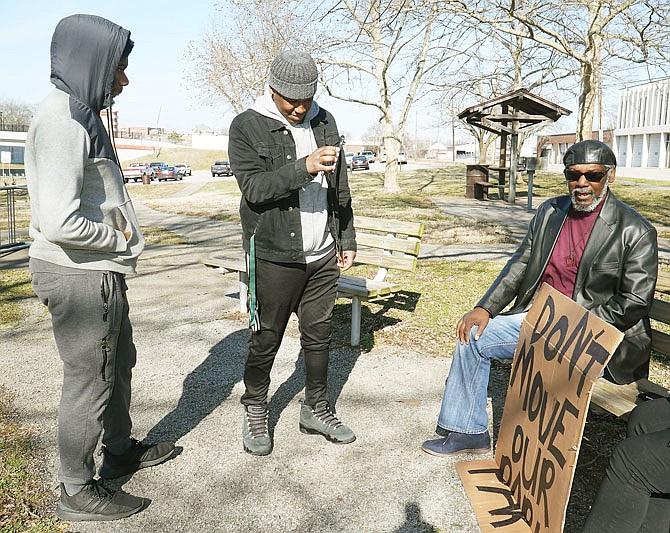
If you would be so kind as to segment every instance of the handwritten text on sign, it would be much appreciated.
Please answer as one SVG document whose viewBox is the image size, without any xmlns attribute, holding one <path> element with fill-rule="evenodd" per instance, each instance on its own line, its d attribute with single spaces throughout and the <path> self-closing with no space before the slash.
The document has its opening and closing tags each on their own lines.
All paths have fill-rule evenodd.
<svg viewBox="0 0 670 533">
<path fill-rule="evenodd" d="M 564 519 L 593 381 L 598 377 L 622 338 L 622 333 L 547 285 L 543 285 L 523 324 L 513 363 L 495 456 L 503 483 L 508 485 L 525 521 L 530 525 L 533 532 L 551 532 L 562 531 Z"/>
</svg>

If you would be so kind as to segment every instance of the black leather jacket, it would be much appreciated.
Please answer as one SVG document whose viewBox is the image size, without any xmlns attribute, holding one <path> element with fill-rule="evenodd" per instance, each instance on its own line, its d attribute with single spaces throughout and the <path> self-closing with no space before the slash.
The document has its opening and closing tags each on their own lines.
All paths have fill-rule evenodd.
<svg viewBox="0 0 670 533">
<path fill-rule="evenodd" d="M 651 340 L 648 315 L 654 295 L 658 266 L 657 231 L 648 221 L 630 207 L 616 198 L 610 189 L 587 243 L 579 266 L 572 299 L 625 334 L 624 338 L 607 367 L 611 378 L 618 383 L 628 383 L 648 375 Z M 501 313 L 514 300 L 514 304 L 505 314 L 528 311 L 571 205 L 570 196 L 562 196 L 545 201 L 538 209 L 521 244 L 477 306 L 485 308 L 494 316 Z"/>
<path fill-rule="evenodd" d="M 240 211 L 245 252 L 249 253 L 249 240 L 253 234 L 257 257 L 272 261 L 304 263 L 299 197 L 299 189 L 314 178 L 306 170 L 306 158 L 296 159 L 296 147 L 289 129 L 279 121 L 262 115 L 253 110 L 245 110 L 232 121 L 229 134 L 229 155 L 232 169 L 242 193 Z M 327 174 L 328 190 L 329 229 L 335 241 L 337 250 L 356 251 L 356 245 L 350 194 L 344 151 L 340 151 L 337 171 Z M 330 112 L 320 109 L 318 114 L 310 122 L 317 146 L 338 145 L 340 137 L 335 121 Z"/>
</svg>

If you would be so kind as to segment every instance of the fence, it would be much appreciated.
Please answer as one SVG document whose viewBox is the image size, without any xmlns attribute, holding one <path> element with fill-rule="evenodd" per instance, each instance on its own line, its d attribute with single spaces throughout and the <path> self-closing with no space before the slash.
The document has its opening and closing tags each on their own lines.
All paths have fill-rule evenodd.
<svg viewBox="0 0 670 533">
<path fill-rule="evenodd" d="M 23 222 L 27 228 L 30 214 L 28 194 L 26 186 L 4 186 L 0 188 L 0 208 L 3 214 L 0 214 L 0 257 L 16 251 L 29 247 L 29 243 L 22 241 L 17 230 L 17 220 L 22 224 L 21 229 L 23 229 Z"/>
</svg>

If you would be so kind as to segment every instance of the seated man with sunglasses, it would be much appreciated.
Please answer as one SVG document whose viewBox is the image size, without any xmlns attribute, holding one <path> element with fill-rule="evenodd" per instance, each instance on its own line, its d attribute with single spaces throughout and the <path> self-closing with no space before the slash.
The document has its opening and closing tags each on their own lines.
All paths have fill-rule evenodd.
<svg viewBox="0 0 670 533">
<path fill-rule="evenodd" d="M 563 157 L 568 194 L 548 200 L 539 207 L 520 246 L 474 309 L 465 314 L 457 324 L 457 342 L 444 393 L 436 431 L 440 438 L 428 440 L 422 444 L 423 451 L 438 456 L 450 456 L 462 453 L 487 453 L 491 447 L 486 406 L 491 359 L 513 358 L 523 320 L 541 283 L 545 282 L 626 334 L 606 369 L 606 377 L 617 383 L 628 383 L 648 375 L 651 338 L 648 316 L 655 288 L 658 256 L 656 230 L 646 219 L 616 197 L 608 187 L 615 179 L 616 157 L 607 144 L 593 140 L 586 140 L 570 146 Z"/>
</svg>

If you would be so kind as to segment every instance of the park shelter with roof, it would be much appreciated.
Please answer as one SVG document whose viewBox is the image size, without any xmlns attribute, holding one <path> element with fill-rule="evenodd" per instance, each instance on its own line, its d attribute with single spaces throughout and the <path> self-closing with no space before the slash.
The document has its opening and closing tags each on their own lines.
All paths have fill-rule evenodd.
<svg viewBox="0 0 670 533">
<path fill-rule="evenodd" d="M 500 136 L 498 165 L 487 168 L 498 172 L 498 187 L 502 199 L 505 188 L 509 188 L 506 200 L 510 203 L 515 203 L 516 195 L 517 168 L 518 158 L 518 138 L 520 133 L 529 132 L 557 121 L 560 117 L 569 115 L 571 111 L 532 93 L 526 89 L 522 88 L 467 108 L 458 115 L 459 119 L 464 120 L 469 124 Z M 532 186 L 529 182 L 529 200 L 532 193 Z M 509 182 L 506 180 L 509 172 Z"/>
</svg>

